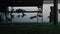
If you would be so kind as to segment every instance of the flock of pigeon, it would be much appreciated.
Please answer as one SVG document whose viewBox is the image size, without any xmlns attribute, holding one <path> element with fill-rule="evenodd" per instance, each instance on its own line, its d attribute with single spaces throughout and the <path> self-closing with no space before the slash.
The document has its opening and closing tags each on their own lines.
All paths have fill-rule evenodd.
<svg viewBox="0 0 60 34">
<path fill-rule="evenodd" d="M 21 17 L 28 16 L 25 14 L 24 13 L 25 10 L 21 9 L 17 9 L 16 11 L 17 13 L 22 12 L 22 13 Z M 31 16 L 30 19 L 37 18 L 38 17 L 42 17 L 42 15 L 34 15 L 36 16 Z M 11 18 L 14 18 L 14 15 L 11 15 Z M 11 21 L 13 19 L 8 19 L 8 21 Z M 20 16 L 21 15 L 16 16 L 19 18 Z"/>
</svg>

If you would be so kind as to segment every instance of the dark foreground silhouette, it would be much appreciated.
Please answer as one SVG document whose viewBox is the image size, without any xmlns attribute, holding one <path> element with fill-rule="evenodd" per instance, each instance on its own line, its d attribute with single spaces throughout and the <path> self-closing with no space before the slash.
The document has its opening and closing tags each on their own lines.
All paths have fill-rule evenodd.
<svg viewBox="0 0 60 34">
<path fill-rule="evenodd" d="M 35 23 L 19 23 L 21 24 L 17 23 L 19 24 L 0 24 L 0 34 L 60 34 L 60 26 L 58 26 L 60 25 L 56 26 L 53 24 L 47 24 Z"/>
</svg>

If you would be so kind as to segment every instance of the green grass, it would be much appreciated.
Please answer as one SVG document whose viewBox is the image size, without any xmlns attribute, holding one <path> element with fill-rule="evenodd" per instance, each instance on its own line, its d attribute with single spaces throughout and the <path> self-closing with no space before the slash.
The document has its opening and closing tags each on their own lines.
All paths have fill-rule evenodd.
<svg viewBox="0 0 60 34">
<path fill-rule="evenodd" d="M 45 34 L 43 33 L 48 34 L 55 34 L 53 33 L 58 34 L 60 34 L 60 24 L 55 25 L 52 23 L 43 23 L 45 24 L 37 23 L 24 23 L 26 24 L 22 23 L 24 24 L 14 24 L 4 25 L 0 25 L 0 31 L 4 32 L 3 31 L 6 33 L 9 32 L 9 33 L 10 34 L 10 32 L 13 33 L 20 34 L 24 34 L 28 33 L 33 34 L 39 34 L 37 33 Z"/>
</svg>

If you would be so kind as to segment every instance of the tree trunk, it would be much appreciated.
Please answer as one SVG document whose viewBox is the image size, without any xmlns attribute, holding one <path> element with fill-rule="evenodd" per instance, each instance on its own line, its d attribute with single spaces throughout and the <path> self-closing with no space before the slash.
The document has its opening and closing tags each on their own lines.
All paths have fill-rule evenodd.
<svg viewBox="0 0 60 34">
<path fill-rule="evenodd" d="M 54 24 L 57 24 L 58 22 L 58 0 L 54 0 Z"/>
</svg>

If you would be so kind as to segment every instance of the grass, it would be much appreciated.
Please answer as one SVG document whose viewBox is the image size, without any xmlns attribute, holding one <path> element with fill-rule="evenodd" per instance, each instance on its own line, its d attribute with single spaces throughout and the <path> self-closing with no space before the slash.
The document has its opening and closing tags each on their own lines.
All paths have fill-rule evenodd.
<svg viewBox="0 0 60 34">
<path fill-rule="evenodd" d="M 0 25 L 0 29 L 1 33 L 3 32 L 9 34 L 12 34 L 10 33 L 15 34 L 13 33 L 18 34 L 60 34 L 60 24 L 55 25 L 50 23 L 43 23 L 45 24 L 37 23 L 22 23 L 18 24 L 10 24 L 4 25 Z M 9 33 L 7 33 L 7 32 L 8 32 Z"/>
</svg>

